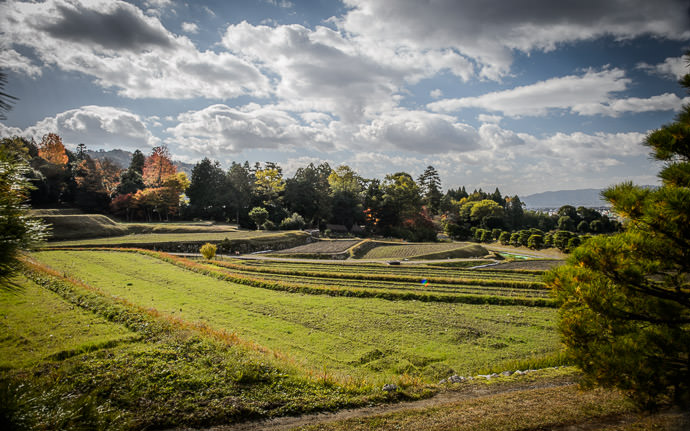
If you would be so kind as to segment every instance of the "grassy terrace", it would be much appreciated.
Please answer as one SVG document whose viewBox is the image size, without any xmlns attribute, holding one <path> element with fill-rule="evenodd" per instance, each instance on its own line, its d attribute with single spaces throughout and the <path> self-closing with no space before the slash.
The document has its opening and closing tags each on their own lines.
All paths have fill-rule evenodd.
<svg viewBox="0 0 690 431">
<path fill-rule="evenodd" d="M 304 287 L 311 286 L 315 288 L 330 289 L 323 293 L 332 294 L 333 288 L 342 294 L 353 292 L 358 296 L 376 296 L 394 299 L 416 299 L 426 301 L 508 304 L 552 306 L 553 302 L 549 293 L 533 274 L 514 274 L 516 279 L 510 279 L 510 273 L 499 274 L 502 278 L 492 277 L 490 272 L 486 278 L 483 272 L 473 271 L 462 271 L 460 277 L 454 277 L 452 271 L 436 268 L 422 268 L 424 272 L 416 271 L 397 273 L 378 273 L 376 265 L 305 264 L 288 262 L 263 261 L 254 261 L 252 265 L 244 265 L 240 262 L 215 262 L 214 265 L 233 277 L 257 278 Z M 378 266 L 382 270 L 388 267 Z"/>
<path fill-rule="evenodd" d="M 476 244 L 466 243 L 437 243 L 415 244 L 402 244 L 381 243 L 367 252 L 360 258 L 365 259 L 404 259 L 408 258 L 412 259 L 419 258 L 436 258 L 455 257 L 459 258 L 466 257 L 476 257 L 480 255 L 486 254 L 486 250 L 482 247 Z"/>
<path fill-rule="evenodd" d="M 411 282 L 395 282 L 380 280 L 362 280 L 342 278 L 316 277 L 310 277 L 302 275 L 286 275 L 263 272 L 258 274 L 254 271 L 244 271 L 232 269 L 228 273 L 251 277 L 259 277 L 266 280 L 299 284 L 307 286 L 330 286 L 345 289 L 380 289 L 404 292 L 459 294 L 490 295 L 544 298 L 550 298 L 550 292 L 543 288 L 530 289 L 526 288 L 517 288 L 513 289 L 499 286 L 483 286 L 454 284 Z"/>
<path fill-rule="evenodd" d="M 93 429 L 124 430 L 165 428 L 183 425 L 198 426 L 359 405 L 379 399 L 384 395 L 373 393 L 369 388 L 336 386 L 326 381 L 308 377 L 292 366 L 251 343 L 224 332 L 197 325 L 100 294 L 79 283 L 70 282 L 57 274 L 34 269 L 24 276 L 14 278 L 10 289 L 0 288 L 0 312 L 3 334 L 0 338 L 0 419 L 14 418 L 12 424 L 23 429 Z"/>
<path fill-rule="evenodd" d="M 324 373 L 376 382 L 397 381 L 406 374 L 432 383 L 453 373 L 470 374 L 488 367 L 499 371 L 509 360 L 514 367 L 517 360 L 555 353 L 558 349 L 554 310 L 539 307 L 477 305 L 411 301 L 392 301 L 374 298 L 356 298 L 298 294 L 264 289 L 222 280 L 213 276 L 200 274 L 162 260 L 135 253 L 99 251 L 46 251 L 34 254 L 36 258 L 59 271 L 70 274 L 110 295 L 143 307 L 151 307 L 166 315 L 193 322 L 203 322 L 212 328 L 231 332 L 289 357 L 294 364 L 310 373 Z"/>
<path fill-rule="evenodd" d="M 443 278 L 461 279 L 466 278 L 479 278 L 489 280 L 519 281 L 543 285 L 540 273 L 534 273 L 521 271 L 483 270 L 479 273 L 475 270 L 459 268 L 447 268 L 428 265 L 409 265 L 391 266 L 383 264 L 346 263 L 334 262 L 325 263 L 313 262 L 297 262 L 293 261 L 287 262 L 263 260 L 233 259 L 223 259 L 219 264 L 228 263 L 235 267 L 241 266 L 246 269 L 254 269 L 258 272 L 268 272 L 272 270 L 296 273 L 302 273 L 309 272 L 317 274 L 334 275 L 344 275 L 359 274 L 372 275 L 410 277 L 418 279 Z"/>
<path fill-rule="evenodd" d="M 276 238 L 285 237 L 285 232 L 248 231 L 244 231 L 228 230 L 230 231 L 210 232 L 176 233 L 150 233 L 132 234 L 121 236 L 113 237 L 51 242 L 47 245 L 51 247 L 99 246 L 119 246 L 123 244 L 136 244 L 186 242 L 192 242 L 207 241 L 216 242 L 221 241 L 227 238 L 231 240 L 262 239 L 270 240 Z"/>
</svg>

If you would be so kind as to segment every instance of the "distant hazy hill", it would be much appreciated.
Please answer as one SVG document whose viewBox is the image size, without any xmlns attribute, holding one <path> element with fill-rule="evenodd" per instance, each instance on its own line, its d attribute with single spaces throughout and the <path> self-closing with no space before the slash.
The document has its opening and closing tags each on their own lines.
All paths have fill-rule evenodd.
<svg viewBox="0 0 690 431">
<path fill-rule="evenodd" d="M 91 157 L 100 160 L 107 158 L 123 170 L 128 167 L 130 163 L 132 155 L 132 152 L 122 150 L 118 149 L 106 151 L 101 149 L 97 151 L 87 150 L 87 154 Z M 185 172 L 191 178 L 191 172 L 195 164 L 186 163 L 178 161 L 172 161 L 179 171 Z"/>
<path fill-rule="evenodd" d="M 572 190 L 552 191 L 539 193 L 527 196 L 520 199 L 525 203 L 528 208 L 558 208 L 564 205 L 594 207 L 609 206 L 609 204 L 600 198 L 601 189 L 580 189 L 578 190 Z"/>
<path fill-rule="evenodd" d="M 101 160 L 107 158 L 117 166 L 122 169 L 127 168 L 130 164 L 132 153 L 124 150 L 115 149 L 115 150 L 106 151 L 102 150 L 95 151 L 91 150 L 86 151 L 87 155 L 94 159 Z"/>
</svg>

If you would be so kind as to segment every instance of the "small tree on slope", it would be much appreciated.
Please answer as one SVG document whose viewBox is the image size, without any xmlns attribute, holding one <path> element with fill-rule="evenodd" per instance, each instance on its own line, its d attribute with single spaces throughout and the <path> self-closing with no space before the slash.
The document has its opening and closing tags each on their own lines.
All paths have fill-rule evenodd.
<svg viewBox="0 0 690 431">
<path fill-rule="evenodd" d="M 651 190 L 625 183 L 608 188 L 603 194 L 615 211 L 626 219 L 627 226 L 624 232 L 616 235 L 594 237 L 573 252 L 568 264 L 546 275 L 547 281 L 554 290 L 560 304 L 560 331 L 570 357 L 585 373 L 584 383 L 620 388 L 628 393 L 638 405 L 649 409 L 666 402 L 690 407 L 690 106 L 686 104 L 674 122 L 664 126 L 648 135 L 645 144 L 651 148 L 653 157 L 666 163 L 659 175 L 663 183 L 659 189 Z M 680 83 L 690 90 L 690 73 Z"/>
</svg>

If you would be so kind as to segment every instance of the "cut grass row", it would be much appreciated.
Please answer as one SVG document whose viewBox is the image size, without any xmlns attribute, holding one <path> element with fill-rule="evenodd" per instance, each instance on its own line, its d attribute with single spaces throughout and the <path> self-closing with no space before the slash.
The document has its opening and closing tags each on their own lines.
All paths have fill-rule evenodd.
<svg viewBox="0 0 690 431">
<path fill-rule="evenodd" d="M 508 305 L 500 307 L 454 303 L 423 302 L 292 294 L 224 280 L 227 275 L 220 270 L 179 258 L 104 251 L 45 251 L 35 256 L 59 271 L 68 273 L 111 294 L 144 307 L 155 306 L 160 312 L 187 320 L 204 322 L 212 328 L 235 332 L 239 336 L 285 354 L 303 367 L 317 373 L 327 372 L 333 375 L 382 383 L 398 380 L 406 375 L 432 382 L 455 373 L 468 374 L 489 364 L 498 364 L 504 361 L 558 351 L 558 345 L 554 322 L 556 312 L 551 309 Z"/>
<path fill-rule="evenodd" d="M 290 275 L 299 275 L 307 277 L 341 278 L 355 280 L 392 281 L 416 283 L 423 279 L 440 284 L 455 284 L 535 289 L 544 288 L 545 284 L 533 275 L 525 274 L 503 273 L 499 271 L 447 270 L 427 267 L 421 268 L 394 268 L 370 265 L 337 265 L 313 263 L 307 264 L 288 262 L 254 261 L 249 265 L 242 261 L 214 261 L 215 265 L 240 271 L 251 271 L 259 273 Z"/>
<path fill-rule="evenodd" d="M 475 288 L 473 293 L 462 289 L 463 285 L 452 285 L 456 291 L 445 289 L 393 288 L 380 285 L 378 280 L 368 277 L 358 277 L 366 282 L 360 284 L 361 288 L 354 288 L 351 283 L 359 281 L 356 274 L 352 277 L 340 275 L 338 279 L 348 282 L 333 284 L 328 281 L 323 274 L 314 275 L 312 283 L 304 282 L 306 278 L 292 283 L 284 279 L 293 275 L 293 273 L 281 271 L 260 272 L 258 278 L 249 276 L 234 268 L 229 269 L 224 265 L 212 265 L 205 262 L 201 264 L 166 254 L 133 249 L 131 251 L 159 258 L 184 268 L 224 280 L 259 288 L 298 293 L 365 298 L 376 298 L 392 300 L 416 300 L 426 302 L 441 302 L 475 304 L 512 305 L 521 305 L 541 307 L 555 307 L 555 301 L 542 295 L 535 295 L 536 289 L 530 289 L 528 285 L 513 284 L 512 289 L 501 286 L 497 288 L 487 287 L 492 285 L 479 280 L 469 285 L 486 287 L 486 289 Z M 517 292 L 513 288 L 524 289 Z M 306 277 L 305 273 L 300 277 Z"/>
<path fill-rule="evenodd" d="M 550 298 L 550 292 L 542 288 L 536 289 L 514 289 L 502 287 L 461 285 L 453 284 L 448 284 L 397 282 L 358 280 L 338 278 L 314 277 L 307 277 L 299 275 L 280 275 L 261 272 L 260 276 L 263 280 L 283 282 L 308 286 L 329 286 L 341 289 L 384 289 L 396 291 L 405 291 L 423 293 L 428 292 L 486 295 Z M 246 277 L 257 277 L 256 272 L 236 270 L 232 269 L 229 273 Z"/>
<path fill-rule="evenodd" d="M 285 270 L 312 271 L 326 273 L 343 273 L 348 274 L 352 273 L 413 276 L 423 278 L 430 276 L 440 278 L 467 278 L 500 279 L 520 281 L 541 282 L 541 275 L 544 271 L 537 271 L 527 272 L 519 270 L 499 270 L 483 269 L 479 271 L 472 269 L 437 266 L 439 264 L 413 264 L 391 265 L 375 263 L 329 262 L 312 262 L 278 261 L 263 259 L 235 259 L 231 258 L 223 261 L 249 267 L 270 268 Z"/>
</svg>

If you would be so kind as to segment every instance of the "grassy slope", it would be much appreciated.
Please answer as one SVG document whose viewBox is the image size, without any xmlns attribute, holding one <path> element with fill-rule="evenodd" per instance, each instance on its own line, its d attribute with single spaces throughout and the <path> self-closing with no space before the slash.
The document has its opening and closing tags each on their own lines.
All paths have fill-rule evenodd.
<svg viewBox="0 0 690 431">
<path fill-rule="evenodd" d="M 118 342 L 132 340 L 136 335 L 122 327 L 67 303 L 55 293 L 45 290 L 26 278 L 18 276 L 11 281 L 14 288 L 10 290 L 0 289 L 0 331 L 3 335 L 0 339 L 0 369 L 21 367 L 39 363 L 50 358 L 56 358 L 94 349 L 100 346 L 114 345 Z"/>
<path fill-rule="evenodd" d="M 51 225 L 52 239 L 58 241 L 75 240 L 91 238 L 121 236 L 129 234 L 158 233 L 197 233 L 230 232 L 236 230 L 235 226 L 223 225 L 215 225 L 207 223 L 127 223 L 119 223 L 102 214 L 82 214 L 75 210 L 54 209 L 52 210 L 33 210 L 32 215 L 42 218 L 47 223 Z"/>
<path fill-rule="evenodd" d="M 286 353 L 308 367 L 373 379 L 385 379 L 404 373 L 417 374 L 431 381 L 454 373 L 467 374 L 487 365 L 510 359 L 527 357 L 535 353 L 553 352 L 558 348 L 554 310 L 512 306 L 480 306 L 315 296 L 269 291 L 221 281 L 193 273 L 155 259 L 130 253 L 72 251 L 37 253 L 36 257 L 61 271 L 65 271 L 112 294 L 146 307 L 154 307 L 160 311 L 192 321 L 203 321 L 214 327 L 236 332 L 241 336 Z"/>
<path fill-rule="evenodd" d="M 10 367 L 0 371 L 0 422 L 10 428 L 78 430 L 87 429 L 145 429 L 189 425 L 200 426 L 244 420 L 253 417 L 266 417 L 361 404 L 381 397 L 308 379 L 264 353 L 254 350 L 230 337 L 215 337 L 210 331 L 179 321 L 170 321 L 132 306 L 101 296 L 83 288 L 39 273 L 41 287 L 23 278 L 16 279 L 16 290 L 0 289 L 4 324 L 14 327 L 12 334 L 21 333 L 25 343 L 19 347 L 10 335 L 0 339 L 2 354 L 19 356 L 24 359 L 5 363 Z M 84 343 L 129 336 L 129 342 L 78 351 Z M 56 349 L 73 349 L 72 356 L 45 358 Z M 62 328 L 49 334 L 34 330 L 45 328 L 47 324 Z"/>
</svg>

